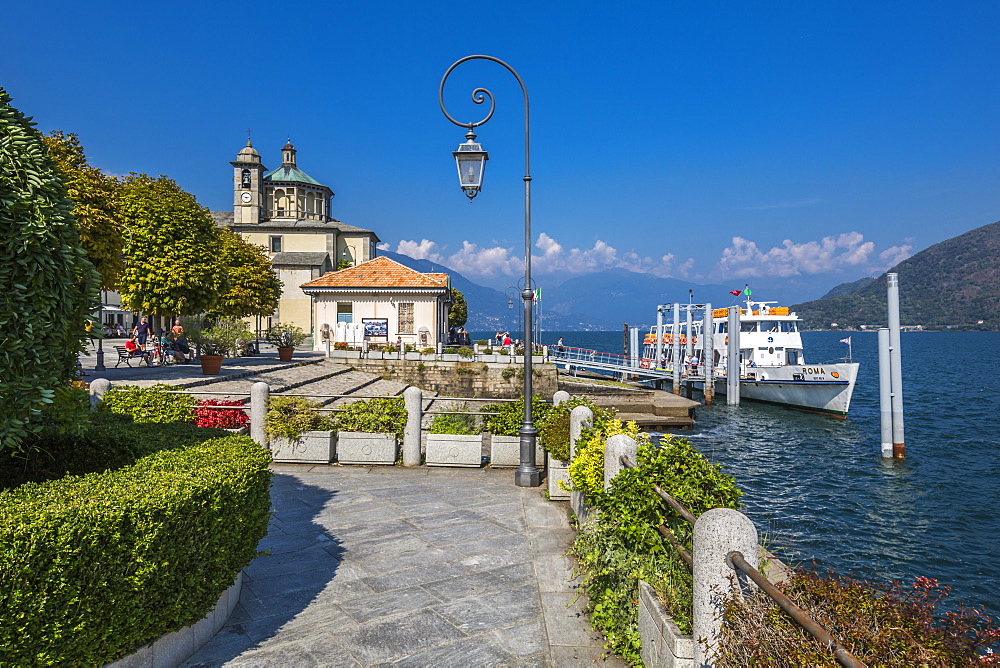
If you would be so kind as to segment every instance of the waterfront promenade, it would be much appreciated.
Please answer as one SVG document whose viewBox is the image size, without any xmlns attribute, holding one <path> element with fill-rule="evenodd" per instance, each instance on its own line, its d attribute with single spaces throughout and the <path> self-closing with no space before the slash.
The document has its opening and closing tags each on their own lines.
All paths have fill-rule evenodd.
<svg viewBox="0 0 1000 668">
<path fill-rule="evenodd" d="M 457 469 L 273 464 L 273 515 L 269 532 L 258 548 L 266 552 L 245 569 L 241 600 L 226 625 L 184 664 L 188 666 L 544 666 L 627 665 L 616 657 L 606 657 L 602 639 L 589 625 L 567 551 L 573 539 L 567 504 L 546 501 L 542 488 L 516 488 L 512 469 Z M 264 351 L 260 356 L 227 360 L 221 377 L 203 376 L 199 365 L 93 371 L 94 356 L 81 358 L 89 381 L 101 376 L 117 384 L 149 385 L 159 381 L 184 387 L 211 380 L 199 390 L 245 392 L 256 379 L 323 393 L 351 392 L 355 386 L 375 394 L 397 394 L 406 385 L 345 368 L 334 374 L 322 354 L 297 351 L 294 364 L 280 363 L 273 352 Z"/>
<path fill-rule="evenodd" d="M 548 502 L 539 489 L 514 487 L 513 470 L 274 465 L 273 516 L 269 533 L 259 546 L 270 554 L 258 557 L 246 570 L 240 603 L 224 628 L 183 665 L 192 666 L 545 666 L 626 665 L 615 656 L 601 660 L 603 639 L 590 628 L 566 552 L 573 538 L 565 504 Z"/>
</svg>

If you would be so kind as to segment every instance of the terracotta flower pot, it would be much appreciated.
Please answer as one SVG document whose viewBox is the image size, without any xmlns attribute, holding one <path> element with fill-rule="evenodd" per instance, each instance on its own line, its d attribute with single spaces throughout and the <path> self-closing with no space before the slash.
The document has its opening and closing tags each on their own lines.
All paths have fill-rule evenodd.
<svg viewBox="0 0 1000 668">
<path fill-rule="evenodd" d="M 279 359 L 280 361 L 287 362 L 292 360 L 295 348 L 291 347 L 284 348 L 282 347 L 277 348 Z"/>
<path fill-rule="evenodd" d="M 220 374 L 222 362 L 224 357 L 220 355 L 201 355 L 200 358 L 202 369 L 204 375 L 215 375 Z"/>
</svg>

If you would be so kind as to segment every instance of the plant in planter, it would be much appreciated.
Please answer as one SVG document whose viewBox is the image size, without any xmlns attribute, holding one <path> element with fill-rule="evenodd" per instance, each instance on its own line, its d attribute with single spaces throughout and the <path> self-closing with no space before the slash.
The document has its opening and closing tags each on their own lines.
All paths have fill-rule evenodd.
<svg viewBox="0 0 1000 668">
<path fill-rule="evenodd" d="M 269 328 L 264 335 L 265 341 L 277 347 L 280 361 L 289 361 L 292 359 L 294 348 L 308 340 L 311 336 L 300 328 L 290 323 L 279 323 Z"/>
<path fill-rule="evenodd" d="M 334 451 L 334 437 L 332 420 L 318 412 L 322 405 L 297 397 L 274 397 L 269 403 L 269 408 L 265 416 L 265 428 L 271 439 L 271 450 L 274 461 L 328 463 L 332 460 Z"/>
<path fill-rule="evenodd" d="M 436 352 L 435 348 L 431 347 L 425 347 L 420 350 L 421 355 L 422 354 L 427 355 L 433 354 Z"/>
<path fill-rule="evenodd" d="M 336 422 L 338 430 L 338 455 L 340 463 L 367 464 L 395 464 L 398 452 L 398 442 L 402 437 L 408 415 L 402 397 L 391 398 L 377 398 L 353 403 L 345 406 L 337 415 Z"/>
<path fill-rule="evenodd" d="M 464 413 L 459 414 L 440 414 L 435 416 L 427 437 L 426 462 L 428 466 L 478 467 L 482 465 L 482 439 L 475 415 Z"/>
<path fill-rule="evenodd" d="M 224 357 L 232 355 L 241 348 L 241 344 L 254 339 L 253 334 L 245 322 L 235 318 L 223 318 L 215 321 L 210 327 L 203 321 L 188 324 L 186 337 L 200 348 L 200 359 L 202 364 L 203 374 L 209 375 L 218 374 Z"/>
<path fill-rule="evenodd" d="M 457 352 L 460 357 L 465 358 L 472 358 L 474 355 L 474 351 L 471 347 L 463 346 L 459 348 Z"/>
<path fill-rule="evenodd" d="M 491 467 L 517 467 L 520 462 L 519 432 L 523 424 L 524 401 L 519 399 L 515 401 L 488 405 L 482 411 L 499 414 L 486 417 L 484 427 L 491 435 Z M 532 398 L 532 413 L 533 421 L 537 422 L 544 419 L 551 407 L 537 396 Z M 535 461 L 537 466 L 544 466 L 544 454 L 540 441 L 536 441 Z"/>
</svg>

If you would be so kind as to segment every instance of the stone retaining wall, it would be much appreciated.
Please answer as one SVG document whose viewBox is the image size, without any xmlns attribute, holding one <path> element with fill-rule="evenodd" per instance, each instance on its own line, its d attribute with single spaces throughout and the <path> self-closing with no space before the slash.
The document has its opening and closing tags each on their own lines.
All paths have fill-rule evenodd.
<svg viewBox="0 0 1000 668">
<path fill-rule="evenodd" d="M 359 371 L 381 375 L 385 379 L 403 382 L 445 396 L 456 396 L 474 398 L 520 398 L 523 379 L 523 366 L 519 365 L 471 361 L 465 362 L 363 359 L 342 360 Z M 558 389 L 557 369 L 553 364 L 535 363 L 533 367 L 532 393 L 544 397 L 551 397 Z"/>
</svg>

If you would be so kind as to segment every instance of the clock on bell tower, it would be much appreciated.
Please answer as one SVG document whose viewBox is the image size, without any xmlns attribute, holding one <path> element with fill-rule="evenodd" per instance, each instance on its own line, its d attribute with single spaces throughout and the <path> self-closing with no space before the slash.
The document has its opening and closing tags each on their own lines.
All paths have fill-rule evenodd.
<svg viewBox="0 0 1000 668">
<path fill-rule="evenodd" d="M 267 168 L 262 164 L 260 154 L 254 149 L 248 135 L 247 145 L 237 154 L 236 160 L 230 163 L 234 168 L 234 224 L 255 224 L 260 222 L 264 217 L 262 210 L 263 190 L 262 176 Z"/>
</svg>

